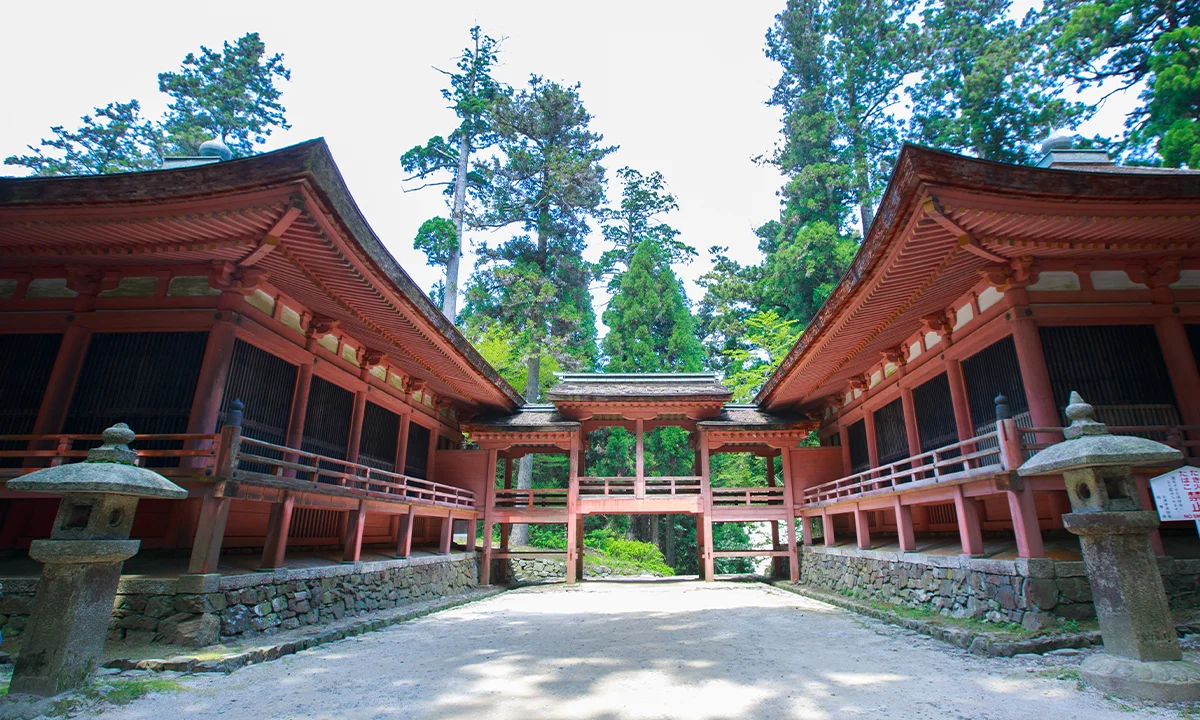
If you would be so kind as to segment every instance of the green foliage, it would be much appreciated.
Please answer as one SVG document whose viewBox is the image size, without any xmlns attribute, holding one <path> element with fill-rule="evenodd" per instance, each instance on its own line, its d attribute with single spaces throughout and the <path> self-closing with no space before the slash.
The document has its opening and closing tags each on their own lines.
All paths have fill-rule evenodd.
<svg viewBox="0 0 1200 720">
<path fill-rule="evenodd" d="M 504 324 L 510 331 L 514 348 L 527 365 L 526 400 L 536 401 L 541 394 L 537 383 L 542 357 L 549 355 L 566 368 L 591 367 L 596 358 L 595 318 L 588 289 L 594 270 L 582 257 L 590 217 L 596 215 L 604 199 L 605 178 L 602 160 L 616 148 L 603 146 L 603 137 L 590 129 L 591 118 L 579 98 L 578 86 L 568 87 L 533 76 L 527 88 L 497 98 L 493 106 L 492 125 L 499 137 L 498 155 L 478 164 L 482 223 L 495 227 L 518 225 L 526 234 L 518 235 L 496 247 L 480 244 L 477 265 L 467 289 L 466 321 L 485 333 L 492 324 Z"/>
<path fill-rule="evenodd" d="M 732 348 L 726 354 L 729 360 L 725 383 L 733 393 L 735 402 L 749 402 L 790 351 L 800 332 L 797 321 L 784 319 L 774 309 L 753 313 L 746 320 L 745 346 Z"/>
<path fill-rule="evenodd" d="M 546 549 L 561 550 L 567 550 L 567 540 L 565 527 L 558 525 L 530 525 L 528 529 L 528 544 L 534 547 Z"/>
<path fill-rule="evenodd" d="M 248 156 L 270 136 L 275 128 L 288 129 L 286 110 L 280 102 L 282 92 L 275 84 L 281 80 L 290 80 L 291 71 L 283 65 L 283 54 L 269 55 L 258 33 L 251 31 L 232 44 L 226 41 L 221 53 L 202 46 L 199 55 L 187 53 L 178 72 L 165 72 L 158 75 L 160 91 L 172 98 L 164 124 L 171 150 L 183 154 L 196 154 L 200 142 L 211 137 L 218 138 L 228 146 L 235 156 Z"/>
<path fill-rule="evenodd" d="M 499 373 L 508 382 L 515 387 L 523 387 L 527 378 L 527 365 L 521 353 L 518 336 L 509 326 L 498 323 L 471 322 L 465 329 L 466 336 L 480 353 Z M 561 367 L 555 357 L 550 356 L 543 359 L 539 368 L 539 394 L 552 386 L 556 379 L 555 373 L 560 371 Z"/>
<path fill-rule="evenodd" d="M 619 560 L 635 563 L 648 570 L 666 576 L 674 575 L 674 569 L 666 565 L 662 552 L 652 543 L 620 538 L 609 539 L 601 548 L 601 552 Z"/>
<path fill-rule="evenodd" d="M 1158 136 L 1156 147 L 1166 166 L 1177 167 L 1185 165 L 1194 169 L 1200 168 L 1200 27 L 1186 27 L 1163 33 L 1154 43 L 1154 53 L 1150 59 L 1150 68 L 1154 75 L 1153 85 L 1148 90 L 1147 119 L 1135 136 L 1148 142 Z"/>
<path fill-rule="evenodd" d="M 919 59 L 918 29 L 910 20 L 918 0 L 789 0 L 767 35 L 766 56 L 780 64 L 783 71 L 769 102 L 784 111 L 784 141 L 770 161 L 790 178 L 782 194 L 802 222 L 822 219 L 840 229 L 847 207 L 858 204 L 864 229 L 870 225 L 875 202 L 887 176 L 899 129 L 890 111 L 899 101 L 899 91 L 907 75 L 917 68 Z"/>
<path fill-rule="evenodd" d="M 600 215 L 605 221 L 602 227 L 605 240 L 613 246 L 603 254 L 598 264 L 600 275 L 612 275 L 608 288 L 611 294 L 619 291 L 621 273 L 627 269 L 635 253 L 644 241 L 650 240 L 656 243 L 669 264 L 690 262 L 696 255 L 695 249 L 678 239 L 679 231 L 656 218 L 678 209 L 676 198 L 667 191 L 664 176 L 658 171 L 646 175 L 628 166 L 617 170 L 617 178 L 622 184 L 622 196 L 618 207 L 605 210 Z"/>
<path fill-rule="evenodd" d="M 277 127 L 288 129 L 277 81 L 290 79 L 290 71 L 283 64 L 283 54 L 268 55 L 258 33 L 248 33 L 232 45 L 226 41 L 223 54 L 202 46 L 199 57 L 191 52 L 183 60 L 180 71 L 158 74 L 159 88 L 172 99 L 163 121 L 141 118 L 139 101 L 114 102 L 81 117 L 82 124 L 73 132 L 60 125 L 51 128 L 52 138 L 43 138 L 37 146 L 29 145 L 30 154 L 5 158 L 5 165 L 25 167 L 37 175 L 93 175 L 158 169 L 164 155 L 196 155 L 202 142 L 219 137 L 235 155 L 250 155 Z"/>
<path fill-rule="evenodd" d="M 914 137 L 922 143 L 1002 162 L 1027 163 L 1036 159 L 1036 143 L 1058 128 L 1075 127 L 1083 116 L 1086 106 L 1063 99 L 1064 79 L 1047 72 L 1037 61 L 1039 32 L 1036 14 L 1020 24 L 1011 19 L 1010 0 L 938 0 L 924 9 L 922 49 L 926 59 L 921 78 L 910 91 L 913 102 L 912 128 Z"/>
<path fill-rule="evenodd" d="M 463 50 L 457 62 L 457 71 L 439 71 L 449 77 L 450 86 L 443 89 L 442 94 L 459 119 L 459 123 L 447 140 L 440 135 L 432 137 L 426 144 L 413 147 L 401 157 L 401 166 L 415 178 L 426 182 L 422 187 L 443 185 L 451 208 L 451 220 L 447 221 L 454 230 L 454 243 L 440 246 L 434 255 L 418 243 L 417 248 L 426 252 L 431 264 L 446 266 L 446 276 L 441 306 L 445 315 L 453 321 L 457 313 L 459 263 L 461 258 L 461 239 L 467 226 L 467 198 L 469 185 L 473 192 L 478 190 L 479 175 L 470 172 L 472 153 L 494 146 L 500 138 L 491 126 L 491 111 L 497 99 L 509 91 L 492 77 L 492 70 L 498 62 L 499 41 L 483 34 L 479 25 L 469 29 L 472 45 Z M 448 176 L 449 180 L 432 182 L 430 178 Z M 425 229 L 424 224 L 417 237 L 419 242 Z"/>
<path fill-rule="evenodd" d="M 63 126 L 51 127 L 52 139 L 42 139 L 37 147 L 28 145 L 31 154 L 5 158 L 4 165 L 25 167 L 40 176 L 107 174 L 155 169 L 159 164 L 160 133 L 153 121 L 142 119 L 139 114 L 140 106 L 136 99 L 125 103 L 111 103 L 104 107 L 95 107 L 95 113 L 82 116 L 80 128 L 70 132 Z"/>
<path fill-rule="evenodd" d="M 1194 77 L 1196 40 L 1193 31 L 1200 19 L 1200 6 L 1193 0 L 1046 0 L 1039 28 L 1046 39 L 1045 59 L 1048 70 L 1086 88 L 1107 84 L 1110 94 L 1142 85 L 1141 102 L 1126 118 L 1127 136 L 1119 146 L 1129 160 L 1157 164 L 1156 151 L 1171 165 L 1190 160 L 1193 132 L 1186 121 L 1195 121 L 1194 91 L 1189 88 Z"/>
<path fill-rule="evenodd" d="M 628 269 L 614 280 L 619 292 L 611 299 L 603 318 L 609 330 L 602 345 L 607 360 L 606 369 L 612 372 L 698 372 L 703 366 L 703 347 L 697 337 L 695 320 L 688 307 L 682 285 L 671 269 L 668 252 L 654 236 L 641 241 L 629 262 Z"/>
<path fill-rule="evenodd" d="M 420 227 L 414 240 L 414 248 L 423 252 L 427 255 L 428 264 L 436 266 L 446 264 L 451 253 L 460 252 L 460 244 L 457 230 L 453 222 L 443 217 L 435 217 L 425 221 Z"/>
</svg>

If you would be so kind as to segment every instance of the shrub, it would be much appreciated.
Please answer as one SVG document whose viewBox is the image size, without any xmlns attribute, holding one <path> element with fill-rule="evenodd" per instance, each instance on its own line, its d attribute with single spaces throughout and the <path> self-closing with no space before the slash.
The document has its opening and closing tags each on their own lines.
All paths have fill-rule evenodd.
<svg viewBox="0 0 1200 720">
<path fill-rule="evenodd" d="M 616 559 L 634 563 L 649 571 L 669 576 L 674 574 L 674 570 L 665 563 L 664 557 L 660 550 L 652 543 L 616 538 L 611 538 L 601 550 L 606 554 Z"/>
</svg>

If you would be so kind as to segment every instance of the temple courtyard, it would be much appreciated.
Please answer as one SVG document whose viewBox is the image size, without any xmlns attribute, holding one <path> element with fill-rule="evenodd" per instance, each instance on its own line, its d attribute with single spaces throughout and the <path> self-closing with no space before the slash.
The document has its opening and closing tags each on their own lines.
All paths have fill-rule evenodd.
<svg viewBox="0 0 1200 720">
<path fill-rule="evenodd" d="M 1075 654 L 986 660 L 931 639 L 759 583 L 665 581 L 558 584 L 526 588 L 224 675 L 179 676 L 180 690 L 153 694 L 103 713 L 105 718 L 490 718 L 825 718 L 1069 718 L 1191 717 L 1189 708 L 1137 705 L 1078 688 L 1074 670 L 1081 658 Z"/>
</svg>

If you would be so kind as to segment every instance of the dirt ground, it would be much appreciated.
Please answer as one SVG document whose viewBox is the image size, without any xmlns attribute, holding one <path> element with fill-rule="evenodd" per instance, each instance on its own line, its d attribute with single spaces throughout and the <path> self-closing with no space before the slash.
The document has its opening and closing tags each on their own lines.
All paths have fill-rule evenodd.
<svg viewBox="0 0 1200 720">
<path fill-rule="evenodd" d="M 865 718 L 1080 719 L 1193 717 L 1191 708 L 1142 706 L 1080 689 L 1073 673 L 1082 656 L 1002 659 L 981 659 L 919 635 L 760 584 L 626 581 L 528 588 L 239 671 L 229 676 L 183 676 L 181 692 L 154 694 L 104 713 L 105 718 L 186 720 L 192 718 L 391 718 L 502 719 L 557 718 Z"/>
</svg>

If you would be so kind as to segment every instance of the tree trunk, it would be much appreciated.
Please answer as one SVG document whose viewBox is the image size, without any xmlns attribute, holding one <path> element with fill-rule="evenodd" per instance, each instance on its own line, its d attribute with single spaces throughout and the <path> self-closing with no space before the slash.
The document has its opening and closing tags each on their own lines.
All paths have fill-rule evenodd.
<svg viewBox="0 0 1200 720">
<path fill-rule="evenodd" d="M 865 153 L 860 150 L 855 150 L 855 172 L 863 237 L 864 241 L 873 221 L 874 211 L 872 204 L 869 198 L 870 192 L 870 181 L 869 170 L 866 165 Z"/>
<path fill-rule="evenodd" d="M 661 550 L 663 546 L 663 543 L 660 537 L 660 528 L 659 515 L 655 514 L 650 517 L 650 533 L 651 541 Z"/>
<path fill-rule="evenodd" d="M 456 318 L 459 270 L 462 254 L 462 247 L 464 240 L 465 195 L 471 148 L 471 139 L 465 132 L 460 142 L 458 166 L 455 181 L 452 212 L 452 220 L 455 226 L 457 239 L 457 247 L 449 252 L 447 263 L 442 306 L 443 313 L 452 324 Z"/>
<path fill-rule="evenodd" d="M 540 399 L 540 355 L 535 354 L 527 361 L 527 381 L 525 391 L 525 398 L 527 403 L 534 404 Z M 521 458 L 518 470 L 517 489 L 530 489 L 532 485 L 533 455 L 528 453 Z M 522 545 L 528 545 L 528 526 L 524 524 L 513 524 L 511 532 L 511 542 Z"/>
<path fill-rule="evenodd" d="M 665 547 L 664 552 L 666 563 L 673 568 L 675 567 L 676 557 L 675 528 L 674 515 L 665 515 L 666 524 Z"/>
</svg>

